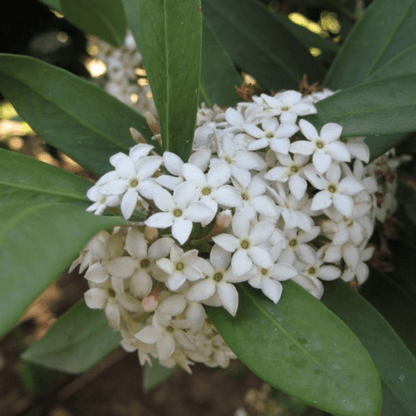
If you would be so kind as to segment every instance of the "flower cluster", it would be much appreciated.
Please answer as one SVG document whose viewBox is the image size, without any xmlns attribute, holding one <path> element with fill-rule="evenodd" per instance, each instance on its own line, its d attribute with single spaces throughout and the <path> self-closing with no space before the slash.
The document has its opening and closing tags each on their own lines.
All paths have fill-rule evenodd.
<svg viewBox="0 0 416 416">
<path fill-rule="evenodd" d="M 93 37 L 89 38 L 89 44 L 95 46 L 99 49 L 96 57 L 106 65 L 106 80 L 104 88 L 107 92 L 145 116 L 149 112 L 156 116 L 156 109 L 154 104 L 150 87 L 145 79 L 145 83 L 142 83 L 137 72 L 138 68 L 145 75 L 145 70 L 139 68 L 142 63 L 142 57 L 136 46 L 133 36 L 131 32 L 127 32 L 123 46 L 118 49 L 97 38 Z"/>
<path fill-rule="evenodd" d="M 110 325 L 122 333 L 124 349 L 138 352 L 141 363 L 157 357 L 164 366 L 180 365 L 189 372 L 191 362 L 202 362 L 210 366 L 226 366 L 233 353 L 206 317 L 203 305 L 223 307 L 233 316 L 238 311 L 238 294 L 235 285 L 243 281 L 262 291 L 269 300 L 277 304 L 282 294 L 282 281 L 292 279 L 319 299 L 323 293 L 323 282 L 341 278 L 346 281 L 357 280 L 360 285 L 369 277 L 366 262 L 374 251 L 367 244 L 373 232 L 375 219 L 377 182 L 364 165 L 369 159 L 369 151 L 362 138 L 346 139 L 342 137 L 342 127 L 335 123 L 325 124 L 319 131 L 303 117 L 318 112 L 313 104 L 333 93 L 326 90 L 305 96 L 295 91 L 280 92 L 272 96 L 263 94 L 227 110 L 202 108 L 199 112 L 192 154 L 186 162 L 167 150 L 162 156 L 155 154 L 150 144 L 139 144 L 130 149 L 129 155 L 118 153 L 109 158 L 114 170 L 104 175 L 88 192 L 87 196 L 94 202 L 87 210 L 100 216 L 107 207 L 119 207 L 128 225 L 116 228 L 112 233 L 103 231 L 93 238 L 72 267 L 80 266 L 90 286 L 84 297 L 90 308 L 104 309 Z"/>
</svg>

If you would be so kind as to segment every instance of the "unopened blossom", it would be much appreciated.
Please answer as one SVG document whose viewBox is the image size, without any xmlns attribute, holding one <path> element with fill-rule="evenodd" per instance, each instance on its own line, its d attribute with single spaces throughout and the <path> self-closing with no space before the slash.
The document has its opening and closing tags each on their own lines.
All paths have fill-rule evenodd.
<svg viewBox="0 0 416 416">
<path fill-rule="evenodd" d="M 153 215 L 146 220 L 145 224 L 151 227 L 158 228 L 166 228 L 171 227 L 173 237 L 182 245 L 189 237 L 193 227 L 193 222 L 202 222 L 209 218 L 213 218 L 213 212 L 209 207 L 201 202 L 197 202 L 197 195 L 195 185 L 189 182 L 184 182 L 176 187 L 172 196 L 168 191 L 158 186 L 154 188 L 153 197 L 154 202 L 158 208 L 162 211 Z"/>
<path fill-rule="evenodd" d="M 329 207 L 332 205 L 342 214 L 348 217 L 352 215 L 354 204 L 352 196 L 357 194 L 365 188 L 357 179 L 352 176 L 348 176 L 342 179 L 341 178 L 341 169 L 338 164 L 334 164 L 329 168 L 324 177 L 318 175 L 315 169 L 310 165 L 306 166 L 304 170 L 305 174 L 308 179 L 316 188 L 320 190 L 313 198 L 311 208 L 313 210 L 321 210 Z"/>
<path fill-rule="evenodd" d="M 312 159 L 314 167 L 319 173 L 323 173 L 327 171 L 333 161 L 340 162 L 348 162 L 351 160 L 351 156 L 346 145 L 339 140 L 341 136 L 342 128 L 339 124 L 333 123 L 328 123 L 323 126 L 319 135 L 314 126 L 306 120 L 302 119 L 299 122 L 299 126 L 303 134 L 307 140 L 300 140 L 291 144 L 290 148 L 290 152 L 305 155 L 312 155 Z"/>
<path fill-rule="evenodd" d="M 232 228 L 234 236 L 230 234 L 223 234 L 213 237 L 214 242 L 230 253 L 234 253 L 231 262 L 233 275 L 240 276 L 248 272 L 254 263 L 258 266 L 268 268 L 272 266 L 273 262 L 272 258 L 268 250 L 260 245 L 267 241 L 271 236 L 274 230 L 273 224 L 267 221 L 261 222 L 251 227 L 249 218 L 242 213 L 238 212 L 234 216 L 232 222 Z"/>
</svg>

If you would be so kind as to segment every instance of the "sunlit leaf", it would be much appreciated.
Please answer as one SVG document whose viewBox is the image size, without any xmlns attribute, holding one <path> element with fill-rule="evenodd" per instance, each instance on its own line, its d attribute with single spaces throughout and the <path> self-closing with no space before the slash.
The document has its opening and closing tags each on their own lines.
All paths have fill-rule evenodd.
<svg viewBox="0 0 416 416">
<path fill-rule="evenodd" d="M 208 314 L 230 347 L 249 368 L 269 384 L 318 408 L 341 416 L 379 416 L 382 402 L 381 385 L 378 374 L 369 354 L 358 339 L 345 324 L 322 304 L 294 282 L 285 282 L 282 298 L 276 306 L 261 293 L 245 286 L 239 286 L 239 306 L 236 318 L 231 317 L 223 308 L 207 308 Z"/>
<path fill-rule="evenodd" d="M 97 174 L 103 174 L 112 169 L 108 159 L 114 154 L 121 151 L 127 152 L 134 143 L 129 132 L 130 127 L 136 128 L 147 138 L 151 138 L 151 133 L 144 118 L 138 113 L 90 82 L 81 79 L 65 71 L 30 57 L 0 54 L 0 90 L 14 106 L 22 118 L 29 123 L 34 130 L 51 145 L 57 148 L 88 169 Z"/>
<path fill-rule="evenodd" d="M 35 343 L 21 355 L 23 359 L 49 368 L 73 374 L 84 372 L 88 370 L 105 358 L 109 353 L 118 348 L 121 339 L 120 335 L 109 327 L 103 311 L 86 308 L 84 301 L 80 301 L 63 315 L 57 321 L 43 338 Z"/>
<path fill-rule="evenodd" d="M 91 238 L 100 230 L 125 223 L 121 218 L 111 217 L 97 217 L 84 211 L 90 205 L 84 196 L 89 187 L 90 183 L 73 174 L 23 155 L 0 149 L 0 232 L 0 336 L 12 327 L 28 306 L 43 290 L 49 284 L 63 272 Z"/>
<path fill-rule="evenodd" d="M 414 45 L 416 6 L 416 0 L 398 0 L 393 3 L 389 0 L 374 0 L 366 10 L 363 16 L 355 25 L 329 70 L 324 83 L 327 87 L 334 90 L 351 87 L 364 81 L 380 68 L 401 52 Z"/>
<path fill-rule="evenodd" d="M 324 70 L 319 63 L 302 44 L 279 20 L 276 16 L 259 2 L 254 0 L 239 0 L 238 4 L 233 0 L 203 0 L 203 12 L 206 17 L 233 60 L 242 70 L 250 74 L 266 88 L 276 90 L 293 88 L 297 89 L 304 73 L 308 76 L 310 82 L 322 81 L 324 74 Z"/>
<path fill-rule="evenodd" d="M 382 380 L 404 410 L 410 415 L 416 415 L 416 398 L 415 394 L 416 388 L 416 360 L 399 337 L 385 320 L 369 302 L 356 293 L 345 283 L 341 281 L 325 284 L 325 292 L 322 300 L 324 304 L 347 324 L 360 339 L 371 355 L 376 365 Z"/>
</svg>

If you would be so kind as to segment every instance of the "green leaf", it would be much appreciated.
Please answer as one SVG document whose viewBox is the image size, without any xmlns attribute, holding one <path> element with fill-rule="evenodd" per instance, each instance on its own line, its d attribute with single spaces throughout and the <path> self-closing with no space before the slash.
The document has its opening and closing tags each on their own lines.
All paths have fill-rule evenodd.
<svg viewBox="0 0 416 416">
<path fill-rule="evenodd" d="M 127 25 L 122 0 L 113 0 L 109 1 L 95 0 L 60 0 L 61 8 L 65 18 L 76 26 L 81 30 L 97 36 L 114 46 L 118 47 L 123 44 Z"/>
<path fill-rule="evenodd" d="M 385 78 L 414 74 L 416 71 L 416 45 L 406 49 L 397 55 L 389 61 L 383 66 L 372 74 L 368 79 L 369 81 L 373 81 Z"/>
<path fill-rule="evenodd" d="M 164 150 L 168 150 L 180 156 L 183 160 L 187 160 L 192 147 L 199 95 L 202 41 L 202 14 L 199 8 L 201 0 L 178 0 L 174 2 L 167 0 L 124 0 L 127 15 L 134 37 L 140 46 L 159 117 Z M 146 42 L 139 41 L 146 38 Z"/>
<path fill-rule="evenodd" d="M 408 137 L 408 134 L 403 134 L 399 133 L 397 134 L 385 135 L 369 136 L 365 137 L 365 142 L 370 150 L 370 161 L 372 161 L 378 157 L 382 155 L 392 148 L 397 146 Z"/>
<path fill-rule="evenodd" d="M 61 13 L 62 13 L 61 4 L 60 5 L 60 0 L 37 0 L 39 1 L 52 9 Z"/>
<path fill-rule="evenodd" d="M 81 79 L 65 71 L 30 57 L 14 55 L 0 54 L 0 90 L 14 106 L 21 117 L 27 121 L 36 132 L 48 142 L 91 171 L 101 175 L 113 169 L 108 160 L 114 154 L 120 151 L 127 151 L 134 143 L 129 132 L 129 127 L 134 127 L 147 138 L 151 138 L 151 133 L 144 118 L 138 113 L 90 82 Z"/>
<path fill-rule="evenodd" d="M 294 23 L 288 18 L 286 14 L 279 12 L 277 12 L 274 14 L 279 23 L 289 31 L 308 49 L 312 47 L 318 48 L 324 51 L 334 52 L 335 53 L 339 51 L 340 47 L 339 45 L 311 31 L 306 28 Z"/>
<path fill-rule="evenodd" d="M 375 0 L 367 9 L 362 17 L 355 25 L 336 58 L 327 74 L 324 85 L 333 90 L 351 87 L 364 81 L 373 73 L 397 55 L 414 44 L 414 35 L 416 28 L 416 0 L 400 0 L 392 2 L 391 0 Z"/>
<path fill-rule="evenodd" d="M 369 354 L 358 339 L 345 324 L 322 304 L 294 282 L 285 282 L 281 300 L 275 305 L 261 293 L 244 285 L 239 286 L 239 307 L 235 319 L 221 308 L 206 308 L 209 316 L 228 344 L 241 361 L 266 382 L 283 391 L 322 410 L 341 416 L 379 416 L 382 402 L 380 378 Z"/>
<path fill-rule="evenodd" d="M 150 390 L 165 382 L 178 370 L 178 365 L 171 368 L 168 368 L 160 365 L 158 360 L 151 358 L 152 366 L 147 363 L 145 364 L 143 374 L 143 387 L 145 391 Z"/>
<path fill-rule="evenodd" d="M 242 80 L 235 67 L 231 59 L 206 19 L 203 19 L 202 67 L 201 92 L 201 99 L 207 106 L 212 107 L 213 104 L 230 106 L 235 106 L 241 99 L 236 92 L 235 86 L 241 86 Z"/>
<path fill-rule="evenodd" d="M 126 223 L 121 218 L 111 217 L 97 217 L 84 211 L 90 204 L 84 196 L 91 184 L 73 174 L 23 155 L 0 149 L 0 232 L 0 336 L 10 329 L 33 300 L 42 292 L 44 288 L 60 275 L 77 256 L 91 237 L 101 230 Z"/>
<path fill-rule="evenodd" d="M 106 357 L 109 353 L 118 348 L 121 338 L 119 333 L 111 329 L 102 310 L 93 310 L 88 308 L 83 301 L 80 301 L 61 317 L 57 321 L 43 338 L 35 343 L 21 355 L 23 359 L 46 367 L 68 373 L 75 374 L 87 371 Z"/>
<path fill-rule="evenodd" d="M 239 0 L 238 4 L 233 0 L 204 0 L 203 7 L 203 13 L 235 63 L 244 71 L 249 73 L 266 88 L 275 90 L 297 88 L 305 72 L 310 82 L 322 81 L 325 71 L 319 63 L 300 42 L 279 20 L 275 15 L 260 3 L 254 0 Z"/>
<path fill-rule="evenodd" d="M 395 135 L 379 139 L 384 142 L 378 146 L 377 140 L 369 139 L 370 148 L 372 159 L 382 149 L 394 147 L 405 138 L 401 133 L 407 133 L 416 130 L 416 119 L 414 115 L 416 111 L 416 74 L 413 74 L 364 83 L 339 92 L 315 104 L 319 113 L 306 118 L 318 128 L 329 122 L 335 122 L 343 126 L 343 136 L 347 137 L 354 136 L 379 135 Z M 390 141 L 390 146 L 386 145 L 386 141 Z"/>
<path fill-rule="evenodd" d="M 341 281 L 326 284 L 322 302 L 346 323 L 361 340 L 370 353 L 377 367 L 381 378 L 392 394 L 406 411 L 408 415 L 416 415 L 416 359 L 382 316 L 365 299 L 355 292 L 345 283 Z"/>
</svg>

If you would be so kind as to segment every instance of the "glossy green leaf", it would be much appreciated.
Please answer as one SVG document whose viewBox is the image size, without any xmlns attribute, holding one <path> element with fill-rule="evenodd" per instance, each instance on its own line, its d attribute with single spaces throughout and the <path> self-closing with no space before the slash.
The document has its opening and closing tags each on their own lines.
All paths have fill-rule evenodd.
<svg viewBox="0 0 416 416">
<path fill-rule="evenodd" d="M 135 144 L 130 135 L 129 128 L 134 127 L 147 138 L 151 138 L 151 133 L 144 118 L 138 113 L 90 82 L 81 79 L 65 71 L 30 57 L 14 55 L 0 54 L 0 90 L 12 104 L 23 119 L 28 122 L 35 131 L 50 144 L 62 151 L 83 166 L 97 174 L 103 174 L 113 169 L 108 160 L 114 154 L 120 151 L 126 152 Z"/>
<path fill-rule="evenodd" d="M 61 8 L 63 14 L 66 19 L 82 30 L 98 37 L 116 47 L 123 45 L 127 25 L 122 0 L 113 0 L 109 1 L 97 0 L 60 0 Z"/>
<path fill-rule="evenodd" d="M 61 317 L 57 321 L 43 338 L 35 343 L 22 354 L 22 359 L 53 369 L 73 374 L 84 372 L 96 365 L 111 352 L 118 348 L 121 337 L 119 333 L 111 329 L 102 310 L 93 310 L 88 308 L 83 301 L 80 301 Z"/>
<path fill-rule="evenodd" d="M 379 147 L 375 139 L 371 139 L 369 143 L 372 157 L 386 147 L 386 141 L 391 141 L 390 149 L 404 139 L 403 135 L 395 133 L 408 133 L 416 130 L 416 91 L 416 74 L 398 77 L 389 78 L 371 82 L 367 82 L 339 92 L 315 104 L 319 114 L 306 117 L 318 128 L 329 122 L 335 122 L 343 126 L 343 136 L 347 137 L 354 136 L 379 135 L 394 135 L 382 139 Z"/>
<path fill-rule="evenodd" d="M 150 390 L 167 381 L 178 369 L 178 365 L 171 368 L 168 368 L 160 365 L 158 360 L 151 358 L 152 366 L 146 363 L 143 370 L 143 387 L 145 391 Z"/>
<path fill-rule="evenodd" d="M 306 28 L 294 23 L 288 18 L 286 14 L 279 12 L 277 12 L 274 14 L 279 23 L 289 31 L 308 49 L 312 47 L 318 48 L 324 51 L 333 52 L 335 53 L 339 51 L 340 47 L 339 45 L 311 31 Z"/>
<path fill-rule="evenodd" d="M 407 75 L 416 73 L 416 45 L 408 48 L 397 55 L 389 61 L 383 66 L 372 74 L 368 79 L 368 81 L 373 81 L 385 78 Z"/>
<path fill-rule="evenodd" d="M 44 288 L 60 275 L 77 256 L 91 237 L 101 230 L 109 227 L 124 224 L 123 218 L 109 217 L 97 217 L 84 211 L 90 204 L 84 196 L 91 184 L 77 176 L 68 172 L 25 156 L 5 150 L 0 149 L 0 246 L 0 337 L 14 325 L 30 303 L 42 292 Z"/>
<path fill-rule="evenodd" d="M 333 90 L 351 87 L 364 81 L 373 73 L 401 52 L 414 45 L 416 25 L 416 0 L 375 0 L 367 9 L 362 17 L 355 25 L 327 74 L 324 85 Z"/>
<path fill-rule="evenodd" d="M 235 319 L 221 308 L 207 308 L 208 315 L 230 347 L 237 355 L 241 361 L 266 382 L 283 391 L 322 410 L 341 416 L 379 416 L 382 402 L 380 378 L 369 354 L 358 339 L 345 324 L 322 304 L 294 282 L 285 282 L 281 300 L 276 306 L 261 293 L 244 285 L 239 286 L 239 307 Z"/>
<path fill-rule="evenodd" d="M 211 108 L 213 104 L 231 106 L 235 106 L 241 99 L 236 92 L 235 87 L 241 86 L 242 80 L 235 67 L 231 59 L 206 19 L 203 20 L 202 66 L 201 83 L 201 101 Z"/>
<path fill-rule="evenodd" d="M 140 46 L 159 117 L 164 150 L 168 150 L 179 155 L 183 160 L 187 160 L 192 146 L 199 96 L 202 42 L 202 14 L 199 8 L 201 0 L 178 0 L 174 2 L 167 0 L 124 0 L 128 20 L 134 36 Z M 139 41 L 146 38 L 146 42 Z M 129 13 L 133 10 L 136 14 Z"/>
<path fill-rule="evenodd" d="M 397 146 L 407 138 L 409 134 L 403 134 L 399 133 L 397 134 L 385 135 L 369 136 L 365 137 L 365 142 L 370 150 L 370 161 L 372 161 L 378 157 L 382 155 L 392 148 Z"/>
<path fill-rule="evenodd" d="M 242 70 L 249 73 L 266 88 L 275 90 L 292 88 L 297 89 L 304 73 L 308 76 L 309 82 L 322 81 L 324 74 L 324 70 L 319 63 L 293 34 L 282 25 L 276 16 L 258 1 L 254 0 L 239 0 L 238 4 L 233 0 L 203 0 L 203 12 L 206 17 L 233 60 Z"/>
<path fill-rule="evenodd" d="M 416 415 L 416 359 L 406 347 L 399 337 L 385 320 L 370 303 L 353 291 L 345 282 L 338 281 L 325 284 L 325 291 L 322 301 L 326 306 L 346 323 L 360 339 L 371 355 L 376 365 L 380 375 L 386 386 L 404 409 L 410 415 Z"/>
<path fill-rule="evenodd" d="M 37 0 L 39 1 L 52 9 L 59 12 L 62 12 L 61 7 L 60 0 Z"/>
</svg>

